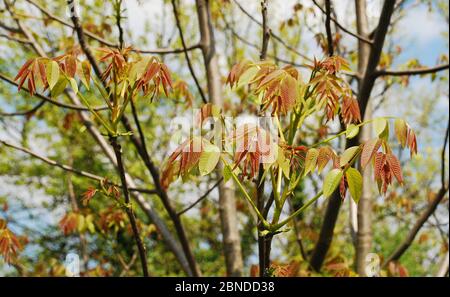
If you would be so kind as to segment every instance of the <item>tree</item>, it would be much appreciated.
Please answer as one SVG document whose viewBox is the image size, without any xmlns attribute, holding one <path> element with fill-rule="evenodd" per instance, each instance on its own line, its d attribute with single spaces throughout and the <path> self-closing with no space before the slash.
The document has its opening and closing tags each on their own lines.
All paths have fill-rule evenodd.
<svg viewBox="0 0 450 297">
<path fill-rule="evenodd" d="M 41 235 L 11 213 L 18 209 L 33 210 L 26 198 L 21 197 L 22 205 L 5 198 L 0 237 L 0 252 L 19 274 L 64 274 L 64 267 L 56 265 L 51 271 L 43 270 L 40 259 L 26 256 L 27 240 L 43 247 L 42 260 L 62 258 L 68 246 L 82 254 L 84 275 L 153 275 L 182 274 L 195 276 L 220 274 L 234 276 L 246 275 L 245 268 L 256 244 L 259 257 L 258 268 L 251 266 L 251 275 L 310 275 L 318 272 L 351 275 L 353 271 L 346 262 L 354 256 L 354 272 L 364 276 L 367 256 L 380 241 L 371 217 L 379 215 L 377 197 L 369 186 L 377 185 L 379 194 L 389 196 L 396 192 L 413 197 L 418 195 L 408 183 L 412 181 L 408 165 L 398 149 L 408 147 L 412 157 L 418 152 L 415 124 L 395 115 L 374 116 L 379 106 L 373 93 L 379 89 L 381 98 L 397 85 L 408 86 L 408 76 L 431 75 L 435 85 L 448 77 L 448 57 L 440 57 L 439 65 L 427 68 L 415 60 L 409 61 L 406 69 L 390 70 L 395 54 L 389 37 L 409 4 L 402 1 L 384 1 L 374 25 L 370 24 L 365 1 L 355 1 L 355 31 L 340 23 L 333 1 L 312 2 L 308 8 L 299 3 L 289 10 L 293 14 L 276 29 L 271 12 L 275 8 L 272 1 L 261 1 L 257 14 L 250 12 L 238 1 L 196 1 L 192 5 L 174 0 L 161 2 L 163 31 L 149 27 L 141 41 L 136 41 L 134 28 L 126 24 L 134 21 L 125 17 L 127 4 L 120 0 L 87 3 L 70 0 L 53 5 L 37 0 L 15 1 L 4 0 L 0 26 L 8 52 L 18 63 L 2 63 L 0 78 L 6 83 L 2 93 L 17 110 L 0 114 L 9 132 L 16 118 L 21 123 L 18 142 L 15 136 L 0 136 L 4 157 L 11 160 L 18 150 L 31 158 L 1 168 L 2 175 L 15 178 L 16 187 L 28 179 L 29 187 L 42 189 L 52 200 L 41 208 L 53 216 L 63 208 L 65 213 L 56 225 L 46 225 Z M 441 186 L 425 209 L 410 218 L 418 221 L 383 264 L 386 273 L 405 275 L 407 270 L 398 262 L 432 215 L 438 220 L 437 209 L 447 200 L 446 159 L 447 128 L 441 159 Z M 333 241 L 337 252 L 330 249 L 341 206 L 348 193 L 358 208 L 353 256 L 342 252 L 348 244 Z M 194 113 L 193 131 L 172 150 L 168 147 L 179 134 L 169 130 L 169 119 L 183 112 Z M 279 248 L 275 239 L 292 237 L 289 225 L 294 225 L 296 243 L 301 250 L 284 266 L 270 252 Z M 302 30 L 321 30 L 316 38 L 322 57 L 317 58 L 303 50 Z M 230 125 L 228 116 L 246 115 L 254 119 L 265 115 L 267 122 Z M 241 35 L 240 20 L 234 19 L 237 11 L 253 25 L 248 33 L 259 41 Z M 316 20 L 311 29 L 302 25 L 301 17 Z M 54 238 L 55 246 L 48 246 L 43 242 L 47 235 Z M 443 235 L 439 221 L 430 234 Z M 151 39 L 160 49 L 143 49 Z M 217 189 L 217 205 L 207 198 Z M 57 15 L 58 10 L 68 10 L 69 18 Z M 188 216 L 187 212 L 199 205 L 198 214 Z M 343 35 L 355 42 L 350 50 Z M 39 150 L 39 141 L 44 141 L 46 154 Z M 165 24 L 173 25 L 173 33 L 167 32 Z M 197 16 L 197 21 L 190 22 L 190 12 Z M 444 9 L 432 3 L 430 7 L 435 10 Z M 324 204 L 327 208 L 322 219 L 320 215 Z M 163 268 L 166 256 L 171 266 Z M 308 232 L 318 235 L 303 239 Z M 49 165 L 63 171 L 49 171 Z M 391 209 L 387 200 L 382 209 Z M 37 182 L 30 177 L 46 177 Z"/>
</svg>

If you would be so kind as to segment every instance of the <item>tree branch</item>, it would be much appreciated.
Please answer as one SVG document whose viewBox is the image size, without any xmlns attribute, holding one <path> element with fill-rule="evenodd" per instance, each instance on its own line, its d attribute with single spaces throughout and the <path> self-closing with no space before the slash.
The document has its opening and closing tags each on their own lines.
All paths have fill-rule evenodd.
<svg viewBox="0 0 450 297">
<path fill-rule="evenodd" d="M 331 16 L 330 15 L 330 20 L 334 22 L 338 28 L 339 28 L 344 32 L 358 39 L 359 40 L 369 44 L 373 44 L 373 41 L 363 36 L 350 31 L 338 22 L 337 19 Z M 325 10 L 318 4 L 316 0 L 312 0 L 316 7 L 317 7 L 323 12 L 321 13 L 327 14 Z"/>
<path fill-rule="evenodd" d="M 310 58 L 305 55 L 301 53 L 296 49 L 286 43 L 281 37 L 276 34 L 272 32 L 271 33 L 271 37 L 275 40 L 281 44 L 288 50 L 296 54 L 306 60 L 310 62 L 312 61 Z M 237 0 L 233 0 L 234 2 L 238 7 L 248 18 L 261 27 L 263 27 L 263 24 L 254 17 L 247 11 L 245 9 Z"/>
<path fill-rule="evenodd" d="M 24 111 L 20 111 L 9 113 L 1 113 L 0 111 L 0 117 L 5 117 L 24 116 L 29 116 L 33 114 L 45 105 L 46 101 L 44 100 L 43 100 L 39 102 L 39 103 L 29 110 Z"/>
<path fill-rule="evenodd" d="M 186 51 L 191 51 L 199 48 L 201 46 L 198 44 L 180 49 L 171 49 L 167 48 L 153 49 L 150 50 L 146 49 L 141 49 L 133 48 L 132 51 L 144 54 L 158 54 L 162 55 L 169 54 L 178 54 L 183 53 Z M 65 26 L 70 28 L 75 29 L 73 24 L 55 15 L 51 12 L 33 0 L 25 0 L 37 8 L 45 15 L 50 19 L 55 21 Z M 105 46 L 113 48 L 118 48 L 121 46 L 119 45 L 104 39 L 101 37 L 89 31 L 84 30 L 85 34 L 90 38 L 96 41 Z"/>
<path fill-rule="evenodd" d="M 415 75 L 419 75 L 430 74 L 449 69 L 450 66 L 447 62 L 447 64 L 439 65 L 434 67 L 424 68 L 405 70 L 379 70 L 375 72 L 375 76 L 377 77 L 382 76 L 396 76 Z"/>
<path fill-rule="evenodd" d="M 105 177 L 99 176 L 89 172 L 77 169 L 65 164 L 62 164 L 54 160 L 48 158 L 21 146 L 15 145 L 9 142 L 0 139 L 0 143 L 6 146 L 22 152 L 27 154 L 44 162 L 48 164 L 62 169 L 66 171 L 74 173 L 80 176 L 86 177 L 93 180 L 98 181 L 105 180 Z M 150 194 L 156 194 L 155 190 L 146 189 L 131 187 L 128 189 L 133 192 L 138 192 Z M 110 183 L 115 186 L 119 186 L 118 184 Z"/>
<path fill-rule="evenodd" d="M 130 224 L 132 228 L 133 234 L 138 249 L 144 278 L 149 276 L 148 266 L 147 262 L 146 249 L 141 237 L 137 224 L 136 218 L 134 213 L 133 208 L 130 202 L 129 192 L 127 184 L 125 170 L 122 159 L 122 152 L 121 147 L 117 140 L 117 137 L 113 136 L 110 136 L 110 141 L 113 148 L 116 156 L 119 174 L 121 181 L 122 187 L 122 191 L 124 196 L 125 208 L 127 215 L 130 221 Z M 68 0 L 69 2 L 74 0 Z"/>
<path fill-rule="evenodd" d="M 261 0 L 262 21 L 262 32 L 263 30 L 262 37 L 262 43 L 260 55 L 260 60 L 265 60 L 267 56 L 268 45 L 270 39 L 271 31 L 267 24 L 267 0 L 263 0 L 262 2 Z"/>
<path fill-rule="evenodd" d="M 33 95 L 39 98 L 56 106 L 68 109 L 80 111 L 89 111 L 89 109 L 83 106 L 71 104 L 63 103 L 53 99 L 49 97 L 39 93 L 36 93 Z M 18 84 L 4 74 L 0 73 L 0 79 L 12 85 L 17 86 L 18 86 Z M 106 106 L 103 106 L 99 107 L 91 107 L 96 111 L 106 110 L 109 108 Z M 27 93 L 30 91 L 24 86 L 22 86 L 21 91 Z"/>
<path fill-rule="evenodd" d="M 205 95 L 197 77 L 194 70 L 188 53 L 187 48 L 184 37 L 183 31 L 179 17 L 179 14 L 176 2 L 176 0 L 172 0 L 171 2 L 173 9 L 173 11 L 180 38 L 184 51 L 183 50 L 189 70 L 198 90 L 204 104 L 208 103 L 208 101 Z"/>
<path fill-rule="evenodd" d="M 326 14 L 326 19 L 325 23 L 327 39 L 328 53 L 328 54 L 330 57 L 334 55 L 333 38 L 331 28 L 331 1 L 329 0 L 325 0 Z"/>
<path fill-rule="evenodd" d="M 201 196 L 193 203 L 187 207 L 177 213 L 177 216 L 181 216 L 182 215 L 194 207 L 199 203 L 208 197 L 208 196 L 214 189 L 218 187 L 221 182 L 223 181 L 223 177 L 221 177 L 216 183 Z"/>
</svg>

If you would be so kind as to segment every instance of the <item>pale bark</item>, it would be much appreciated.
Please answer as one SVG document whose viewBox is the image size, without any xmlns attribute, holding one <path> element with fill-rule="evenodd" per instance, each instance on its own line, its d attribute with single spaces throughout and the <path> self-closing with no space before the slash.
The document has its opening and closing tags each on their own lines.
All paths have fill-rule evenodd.
<svg viewBox="0 0 450 297">
<path fill-rule="evenodd" d="M 238 227 L 238 221 L 236 207 L 235 192 L 231 182 L 219 184 L 219 209 L 223 239 L 224 253 L 227 271 L 227 276 L 242 276 L 243 264 L 240 237 Z M 214 35 L 212 26 L 208 0 L 197 0 L 196 2 L 201 38 L 200 44 L 204 60 L 206 72 L 208 94 L 211 102 L 219 107 L 223 105 L 221 76 L 218 63 L 218 56 L 215 51 Z M 220 166 L 217 172 L 222 172 Z"/>
<path fill-rule="evenodd" d="M 436 275 L 438 277 L 444 277 L 448 274 L 449 270 L 449 255 L 448 250 L 444 257 L 442 262 Z"/>
<path fill-rule="evenodd" d="M 362 195 L 357 207 L 357 222 L 358 226 L 356 236 L 356 270 L 359 275 L 365 276 L 365 259 L 370 250 L 372 238 L 371 218 L 372 200 L 373 199 L 370 185 L 372 184 L 372 177 L 370 169 L 363 172 L 363 190 Z M 357 33 L 362 36 L 368 36 L 369 32 L 366 5 L 366 0 L 355 0 L 355 6 L 357 25 Z M 364 76 L 366 72 L 370 50 L 370 45 L 362 41 L 359 41 L 358 46 L 358 72 Z M 372 138 L 372 127 L 368 125 L 362 127 L 361 141 L 366 141 Z M 364 120 L 372 118 L 372 110 L 370 102 L 369 102 L 366 109 Z"/>
</svg>

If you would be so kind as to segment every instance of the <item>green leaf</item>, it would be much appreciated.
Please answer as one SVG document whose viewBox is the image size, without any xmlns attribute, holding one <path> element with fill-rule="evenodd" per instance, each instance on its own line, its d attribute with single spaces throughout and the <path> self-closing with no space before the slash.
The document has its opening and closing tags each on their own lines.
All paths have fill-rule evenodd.
<svg viewBox="0 0 450 297">
<path fill-rule="evenodd" d="M 359 148 L 359 146 L 353 146 L 344 151 L 344 152 L 340 158 L 340 166 L 342 167 L 348 164 L 352 159 L 355 155 Z"/>
<path fill-rule="evenodd" d="M 326 198 L 332 195 L 332 194 L 338 186 L 340 182 L 343 175 L 343 171 L 340 169 L 334 169 L 329 172 L 325 178 L 323 186 L 323 196 Z"/>
<path fill-rule="evenodd" d="M 347 181 L 349 189 L 350 194 L 355 203 L 358 203 L 362 194 L 363 179 L 360 172 L 357 169 L 353 168 L 348 168 L 345 174 Z"/>
<path fill-rule="evenodd" d="M 374 128 L 377 135 L 380 136 L 384 133 L 388 126 L 388 123 L 386 119 L 384 118 L 377 118 L 375 119 L 374 120 Z"/>
<path fill-rule="evenodd" d="M 89 230 L 89 232 L 93 234 L 94 232 L 95 234 L 95 226 L 93 222 L 93 216 L 91 215 L 87 215 L 85 218 L 86 225 L 88 230 Z"/>
<path fill-rule="evenodd" d="M 346 134 L 346 138 L 350 139 L 353 138 L 358 135 L 359 131 L 359 126 L 352 124 L 351 124 L 347 126 Z"/>
<path fill-rule="evenodd" d="M 81 63 L 81 69 L 80 67 L 76 70 L 78 70 L 78 75 L 81 81 L 88 91 L 89 89 L 90 91 L 90 80 L 91 70 L 91 66 L 88 60 L 86 60 Z"/>
<path fill-rule="evenodd" d="M 284 153 L 280 150 L 278 153 L 277 163 L 286 177 L 289 179 L 290 165 L 290 164 L 289 160 L 285 157 Z"/>
<path fill-rule="evenodd" d="M 84 216 L 82 215 L 78 215 L 77 220 L 78 218 L 78 231 L 79 233 L 83 233 L 86 227 L 85 220 Z"/>
<path fill-rule="evenodd" d="M 214 145 L 210 144 L 206 144 L 202 153 L 199 160 L 199 167 L 200 175 L 206 175 L 213 171 L 217 164 L 219 160 L 220 156 L 220 151 L 218 147 Z"/>
<path fill-rule="evenodd" d="M 56 97 L 62 93 L 63 93 L 67 85 L 68 81 L 68 80 L 64 78 L 60 78 L 51 91 L 51 95 L 52 97 Z"/>
<path fill-rule="evenodd" d="M 240 88 L 242 86 L 246 85 L 254 78 L 258 71 L 259 71 L 257 67 L 251 67 L 245 71 L 240 77 L 237 86 L 237 88 Z"/>
<path fill-rule="evenodd" d="M 69 81 L 72 88 L 76 95 L 78 92 L 78 85 L 75 79 L 70 77 L 69 76 Z"/>
<path fill-rule="evenodd" d="M 60 76 L 60 72 L 58 63 L 55 61 L 50 61 L 50 62 L 46 64 L 46 73 L 47 79 L 49 86 L 50 90 L 54 90 L 53 89 L 58 82 Z"/>
<path fill-rule="evenodd" d="M 401 119 L 396 119 L 394 123 L 394 129 L 397 139 L 402 147 L 403 148 L 405 147 L 407 140 L 407 125 L 405 121 Z"/>
<path fill-rule="evenodd" d="M 308 173 L 313 171 L 316 166 L 317 162 L 317 157 L 318 159 L 319 152 L 317 149 L 313 148 L 309 149 L 306 155 L 305 162 L 305 171 L 304 175 L 306 176 Z"/>
<path fill-rule="evenodd" d="M 150 57 L 145 57 L 135 63 L 133 65 L 129 73 L 128 77 L 130 81 L 130 82 L 134 83 L 137 79 L 141 77 L 147 68 L 147 67 L 150 62 Z"/>
<path fill-rule="evenodd" d="M 223 172 L 224 182 L 225 184 L 232 176 L 232 172 L 230 167 L 228 166 L 224 166 Z"/>
</svg>

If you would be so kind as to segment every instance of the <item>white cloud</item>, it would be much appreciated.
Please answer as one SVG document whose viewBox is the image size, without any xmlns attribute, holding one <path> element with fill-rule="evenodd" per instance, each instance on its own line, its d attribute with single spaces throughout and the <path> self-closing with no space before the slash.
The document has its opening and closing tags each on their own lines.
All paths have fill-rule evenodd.
<svg viewBox="0 0 450 297">
<path fill-rule="evenodd" d="M 437 38 L 442 38 L 442 32 L 448 30 L 445 23 L 437 17 L 436 13 L 430 12 L 425 4 L 406 11 L 406 15 L 399 23 L 397 32 L 406 42 L 413 42 L 415 46 L 424 47 Z"/>
</svg>

